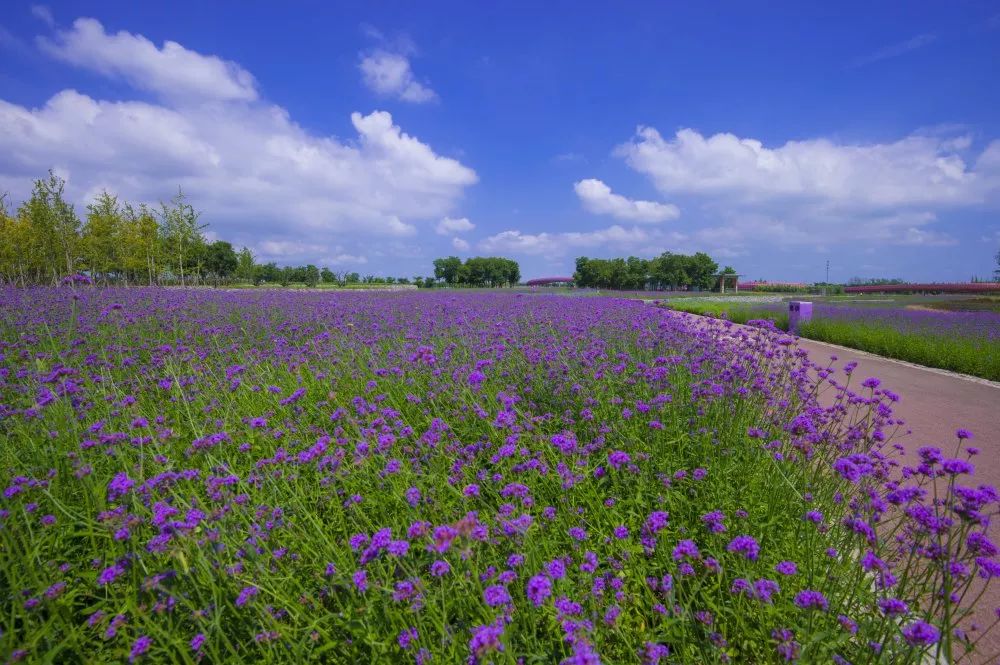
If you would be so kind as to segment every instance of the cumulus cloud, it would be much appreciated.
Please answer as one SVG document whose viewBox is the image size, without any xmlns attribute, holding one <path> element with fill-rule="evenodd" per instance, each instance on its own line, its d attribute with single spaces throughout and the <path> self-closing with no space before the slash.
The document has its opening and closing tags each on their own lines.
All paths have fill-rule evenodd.
<svg viewBox="0 0 1000 665">
<path fill-rule="evenodd" d="M 378 49 L 368 54 L 362 54 L 359 66 L 364 84 L 379 95 L 397 98 L 404 101 L 415 103 L 426 103 L 434 100 L 438 97 L 433 90 L 416 80 L 408 58 L 402 54 Z"/>
<path fill-rule="evenodd" d="M 641 126 L 633 140 L 616 150 L 632 168 L 648 176 L 661 191 L 675 193 L 721 194 L 747 200 L 794 199 L 828 202 L 847 207 L 887 207 L 918 204 L 965 204 L 982 201 L 988 187 L 996 188 L 996 181 L 987 182 L 968 166 L 960 153 L 961 146 L 969 144 L 932 136 L 910 136 L 892 143 L 838 144 L 826 139 L 790 141 L 776 148 L 767 148 L 758 140 L 722 133 L 706 137 L 692 129 L 680 129 L 672 139 L 664 139 L 656 129 Z"/>
<path fill-rule="evenodd" d="M 658 230 L 649 230 L 639 227 L 626 228 L 619 225 L 614 225 L 608 228 L 586 232 L 545 232 L 534 234 L 522 232 L 518 230 L 509 230 L 487 237 L 478 244 L 479 249 L 486 252 L 506 252 L 518 255 L 539 255 L 552 258 L 562 256 L 571 251 L 593 249 L 611 249 L 616 251 L 649 253 L 656 248 L 666 248 L 688 240 L 686 235 L 679 233 L 665 233 Z"/>
<path fill-rule="evenodd" d="M 474 229 L 475 225 L 466 218 L 455 218 L 445 217 L 436 225 L 436 232 L 440 235 L 449 235 L 457 233 L 462 233 L 470 231 Z"/>
<path fill-rule="evenodd" d="M 821 138 L 789 142 L 769 148 L 760 141 L 724 133 L 706 136 L 692 129 L 680 129 L 672 138 L 665 138 L 654 128 L 640 127 L 633 139 L 615 150 L 629 166 L 648 177 L 661 193 L 700 199 L 708 212 L 725 220 L 727 227 L 741 231 L 740 243 L 773 235 L 784 243 L 816 244 L 874 240 L 891 244 L 945 245 L 955 241 L 949 235 L 921 227 L 939 222 L 939 212 L 988 203 L 1000 193 L 1000 141 L 994 141 L 976 155 L 969 137 L 940 134 L 915 134 L 892 142 L 848 144 Z"/>
<path fill-rule="evenodd" d="M 674 205 L 642 200 L 632 200 L 615 193 L 603 182 L 597 179 L 585 179 L 575 183 L 574 189 L 585 209 L 595 214 L 608 215 L 619 219 L 642 223 L 657 223 L 677 218 L 680 214 L 679 209 Z"/>
<path fill-rule="evenodd" d="M 452 245 L 455 250 L 461 252 L 467 252 L 470 248 L 470 244 L 465 240 L 457 236 L 452 238 Z"/>
<path fill-rule="evenodd" d="M 161 51 L 141 36 L 124 33 L 108 36 L 96 21 L 82 19 L 75 22 L 72 34 L 90 36 L 82 43 L 101 44 L 101 34 L 108 48 L 82 48 L 76 39 L 58 38 L 53 54 L 64 60 L 71 54 L 109 76 L 131 79 L 141 71 L 150 77 L 136 86 L 160 91 L 172 80 L 186 91 L 183 99 L 167 94 L 162 102 L 99 100 L 72 90 L 59 91 L 40 107 L 32 108 L 0 100 L 0 189 L 10 191 L 15 200 L 29 195 L 31 179 L 54 167 L 68 179 L 67 193 L 82 205 L 86 194 L 105 187 L 130 200 L 152 202 L 168 198 L 181 186 L 217 233 L 233 243 L 259 247 L 270 261 L 284 258 L 314 262 L 327 256 L 357 263 L 364 237 L 385 239 L 413 237 L 419 225 L 448 214 L 468 187 L 478 180 L 475 172 L 457 160 L 437 154 L 431 146 L 404 132 L 387 112 L 353 113 L 349 120 L 355 136 L 348 141 L 313 133 L 297 124 L 282 107 L 257 99 L 252 77 L 239 67 L 168 42 Z M 329 247 L 332 238 L 347 245 L 339 251 Z M 201 76 L 185 65 L 205 66 Z M 166 64 L 172 53 L 182 55 L 173 65 Z"/>
<path fill-rule="evenodd" d="M 42 5 L 32 5 L 30 8 L 32 15 L 50 27 L 54 27 L 55 23 L 54 17 L 49 7 Z"/>
<path fill-rule="evenodd" d="M 174 41 L 165 41 L 161 49 L 145 37 L 124 31 L 109 35 L 100 22 L 92 18 L 78 18 L 69 30 L 57 31 L 53 37 L 39 37 L 37 41 L 41 49 L 53 57 L 79 67 L 91 70 L 106 76 L 123 79 L 134 87 L 172 98 L 182 98 L 250 101 L 258 98 L 255 80 L 251 74 L 235 63 L 189 50 Z"/>
</svg>

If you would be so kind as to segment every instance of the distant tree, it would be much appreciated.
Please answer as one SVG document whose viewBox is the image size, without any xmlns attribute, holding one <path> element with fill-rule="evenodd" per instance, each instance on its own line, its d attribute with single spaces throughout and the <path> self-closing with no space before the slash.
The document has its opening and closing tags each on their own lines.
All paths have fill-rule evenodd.
<svg viewBox="0 0 1000 665">
<path fill-rule="evenodd" d="M 266 283 L 280 283 L 282 279 L 282 270 L 273 262 L 256 266 L 255 273 L 255 284 Z"/>
<path fill-rule="evenodd" d="M 706 254 L 702 252 L 698 252 L 690 257 L 688 271 L 692 286 L 698 287 L 704 289 L 709 289 L 714 286 L 716 279 L 714 276 L 718 271 L 718 264 Z"/>
<path fill-rule="evenodd" d="M 87 214 L 81 232 L 81 253 L 85 264 L 94 280 L 101 280 L 107 284 L 112 275 L 120 272 L 122 268 L 120 257 L 121 239 L 124 224 L 117 198 L 105 191 L 99 195 L 95 201 L 87 206 Z"/>
<path fill-rule="evenodd" d="M 165 247 L 165 254 L 169 257 L 170 267 L 179 276 L 181 285 L 185 285 L 186 275 L 192 272 L 192 268 L 197 266 L 204 243 L 202 231 L 207 225 L 197 223 L 200 215 L 187 201 L 183 191 L 179 189 L 169 206 L 161 202 L 160 220 L 162 237 Z"/>
<path fill-rule="evenodd" d="M 326 267 L 322 267 L 320 271 L 320 278 L 323 283 L 334 283 L 339 281 L 336 275 L 330 269 Z"/>
<path fill-rule="evenodd" d="M 257 283 L 256 276 L 256 272 L 255 257 L 250 249 L 244 246 L 237 255 L 237 266 L 235 272 L 237 278 L 246 282 Z"/>
<path fill-rule="evenodd" d="M 320 270 L 315 265 L 309 264 L 301 269 L 301 281 L 310 287 L 314 287 L 320 282 Z"/>
<path fill-rule="evenodd" d="M 230 242 L 219 240 L 206 246 L 204 257 L 204 268 L 208 274 L 214 276 L 216 280 L 229 278 L 236 273 L 240 266 L 240 261 Z"/>
<path fill-rule="evenodd" d="M 433 264 L 435 277 L 443 280 L 448 284 L 456 283 L 459 272 L 462 266 L 462 262 L 460 258 L 456 256 L 441 258 L 434 260 Z"/>
<path fill-rule="evenodd" d="M 122 205 L 122 230 L 120 239 L 121 245 L 120 249 L 122 266 L 128 279 L 147 281 L 151 286 L 159 277 L 162 260 L 162 246 L 159 225 L 153 213 L 143 204 L 136 210 L 129 202 Z"/>
</svg>

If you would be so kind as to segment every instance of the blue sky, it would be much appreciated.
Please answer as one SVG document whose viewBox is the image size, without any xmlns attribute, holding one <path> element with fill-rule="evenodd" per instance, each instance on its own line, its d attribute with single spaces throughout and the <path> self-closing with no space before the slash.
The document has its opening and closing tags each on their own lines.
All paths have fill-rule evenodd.
<svg viewBox="0 0 1000 665">
<path fill-rule="evenodd" d="M 18 202 L 48 167 L 64 175 L 79 207 L 103 188 L 135 202 L 168 199 L 180 184 L 218 236 L 252 248 L 261 259 L 393 275 L 429 274 L 437 256 L 506 255 L 520 260 L 524 276 L 571 274 L 574 257 L 705 251 L 751 278 L 819 280 L 828 259 L 833 280 L 870 275 L 943 281 L 990 275 L 1000 243 L 1000 101 L 1000 7 L 991 2 L 921 3 L 770 3 L 767 10 L 744 3 L 433 3 L 169 3 L 70 2 L 10 5 L 0 20 L 0 188 Z"/>
</svg>

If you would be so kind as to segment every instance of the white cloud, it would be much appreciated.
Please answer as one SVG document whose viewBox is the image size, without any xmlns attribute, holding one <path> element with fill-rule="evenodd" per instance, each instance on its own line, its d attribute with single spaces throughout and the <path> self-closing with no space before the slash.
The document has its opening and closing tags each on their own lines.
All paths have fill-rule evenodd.
<svg viewBox="0 0 1000 665">
<path fill-rule="evenodd" d="M 535 234 L 523 233 L 518 230 L 507 230 L 484 239 L 478 245 L 479 249 L 488 252 L 507 252 L 519 255 L 539 255 L 550 257 L 562 256 L 571 251 L 586 249 L 608 249 L 627 252 L 639 252 L 647 254 L 673 246 L 688 240 L 684 234 L 673 232 L 668 234 L 658 230 L 649 230 L 635 226 L 631 228 L 614 225 L 604 229 L 588 232 L 544 232 Z"/>
<path fill-rule="evenodd" d="M 454 159 L 438 155 L 429 145 L 403 132 L 388 112 L 354 113 L 350 119 L 355 135 L 348 141 L 313 133 L 296 124 L 285 109 L 262 100 L 251 101 L 228 93 L 199 99 L 192 93 L 183 100 L 170 96 L 164 102 L 99 100 L 72 90 L 63 90 L 36 109 L 0 100 L 0 191 L 10 191 L 15 202 L 29 195 L 31 179 L 54 167 L 68 179 L 67 192 L 80 206 L 89 202 L 84 195 L 104 187 L 134 202 L 168 200 L 180 185 L 214 231 L 237 246 L 267 243 L 269 257 L 315 262 L 324 257 L 361 257 L 364 238 L 412 238 L 418 225 L 449 214 L 466 188 L 477 181 L 476 172 Z M 223 61 L 178 47 L 192 63 Z M 150 44 L 143 38 L 122 33 L 128 43 Z M 160 77 L 160 82 L 188 74 L 176 63 L 180 72 Z M 342 250 L 331 249 L 331 238 L 345 245 Z"/>
<path fill-rule="evenodd" d="M 627 220 L 639 223 L 656 223 L 677 218 L 680 214 L 679 209 L 674 205 L 642 200 L 632 200 L 614 193 L 603 181 L 595 179 L 585 179 L 575 183 L 574 189 L 585 209 L 595 214 L 609 215 L 618 219 Z"/>
<path fill-rule="evenodd" d="M 174 41 L 166 41 L 160 49 L 145 37 L 123 31 L 109 35 L 100 22 L 91 18 L 78 18 L 70 30 L 58 31 L 53 38 L 39 37 L 37 41 L 42 50 L 56 58 L 77 66 L 95 71 L 106 76 L 123 79 L 134 87 L 174 99 L 215 100 L 255 100 L 258 96 L 253 76 L 237 64 L 212 56 L 203 55 L 187 49 Z"/>
<path fill-rule="evenodd" d="M 49 7 L 42 5 L 32 5 L 30 9 L 33 16 L 40 20 L 49 27 L 54 27 L 55 23 L 54 17 Z"/>
<path fill-rule="evenodd" d="M 456 236 L 457 237 L 452 238 L 452 245 L 454 249 L 461 252 L 467 252 L 470 248 L 470 244 L 465 240 Z"/>
<path fill-rule="evenodd" d="M 378 49 L 368 54 L 363 54 L 359 65 L 365 85 L 378 94 L 388 96 L 415 103 L 423 103 L 435 100 L 437 96 L 433 90 L 417 81 L 412 71 L 408 58 L 401 54 Z"/>
<path fill-rule="evenodd" d="M 919 34 L 905 41 L 880 48 L 872 53 L 855 59 L 852 64 L 855 68 L 879 61 L 896 57 L 931 44 L 937 40 L 937 36 L 932 34 Z"/>
<path fill-rule="evenodd" d="M 960 154 L 960 147 L 967 144 L 939 137 L 914 135 L 891 143 L 838 144 L 826 139 L 790 141 L 777 148 L 767 148 L 758 140 L 722 133 L 706 137 L 691 129 L 680 129 L 671 140 L 666 140 L 654 128 L 640 127 L 634 140 L 619 147 L 617 151 L 631 167 L 648 176 L 661 191 L 673 193 L 719 194 L 751 201 L 782 199 L 824 202 L 856 208 L 928 204 L 966 204 L 982 201 L 988 187 L 997 188 L 997 181 L 985 182 L 975 170 L 969 168 Z"/>
<path fill-rule="evenodd" d="M 436 233 L 440 235 L 449 235 L 457 233 L 462 233 L 470 231 L 474 229 L 475 225 L 466 218 L 455 218 L 445 217 L 436 225 Z"/>
<path fill-rule="evenodd" d="M 703 212 L 724 222 L 732 244 L 726 246 L 737 250 L 755 242 L 771 242 L 786 245 L 818 245 L 866 241 L 903 245 L 944 245 L 956 242 L 949 234 L 923 227 L 939 223 L 945 211 L 991 203 L 1000 193 L 1000 141 L 994 141 L 976 156 L 969 137 L 939 132 L 912 135 L 892 142 L 849 144 L 823 139 L 791 141 L 776 147 L 766 147 L 760 141 L 724 133 L 705 136 L 692 129 L 682 129 L 667 140 L 654 128 L 640 127 L 634 139 L 615 150 L 632 168 L 648 177 L 661 193 L 699 198 Z"/>
</svg>

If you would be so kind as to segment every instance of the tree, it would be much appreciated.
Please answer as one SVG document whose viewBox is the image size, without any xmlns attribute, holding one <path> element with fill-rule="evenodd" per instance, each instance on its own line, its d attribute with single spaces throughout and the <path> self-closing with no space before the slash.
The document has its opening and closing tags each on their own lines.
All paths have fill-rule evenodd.
<svg viewBox="0 0 1000 665">
<path fill-rule="evenodd" d="M 323 283 L 334 283 L 339 281 L 337 278 L 336 274 L 332 272 L 329 268 L 323 267 L 320 271 L 320 278 Z"/>
<path fill-rule="evenodd" d="M 230 242 L 219 240 L 206 246 L 204 254 L 204 270 L 217 279 L 226 279 L 235 274 L 239 267 L 239 259 Z"/>
<path fill-rule="evenodd" d="M 150 286 L 158 279 L 161 266 L 161 254 L 162 246 L 159 225 L 153 213 L 143 204 L 137 210 L 128 203 L 124 203 L 121 210 L 122 219 L 120 239 L 120 257 L 122 268 L 127 278 L 138 279 L 144 274 Z"/>
<path fill-rule="evenodd" d="M 21 221 L 30 231 L 28 243 L 20 246 L 25 267 L 35 282 L 42 282 L 45 275 L 50 276 L 54 284 L 63 275 L 74 274 L 78 260 L 80 222 L 71 204 L 67 203 L 63 197 L 65 181 L 50 170 L 48 178 L 35 180 L 31 197 L 21 205 L 17 214 Z"/>
<path fill-rule="evenodd" d="M 320 270 L 314 265 L 310 264 L 301 269 L 301 281 L 310 287 L 315 287 L 318 283 L 320 279 Z"/>
<path fill-rule="evenodd" d="M 718 264 L 706 254 L 702 252 L 697 252 L 688 260 L 688 273 L 691 281 L 691 285 L 697 287 L 704 289 L 712 289 L 716 280 L 715 276 L 718 271 Z"/>
<path fill-rule="evenodd" d="M 87 215 L 81 233 L 81 252 L 85 263 L 95 281 L 101 279 L 107 284 L 112 273 L 120 273 L 122 269 L 120 251 L 124 224 L 117 198 L 104 190 L 95 201 L 87 206 Z"/>
<path fill-rule="evenodd" d="M 197 224 L 200 216 L 188 202 L 180 187 L 177 194 L 171 201 L 171 206 L 161 202 L 161 211 L 160 215 L 162 236 L 171 269 L 180 277 L 181 286 L 185 285 L 185 272 L 190 273 L 192 267 L 197 265 L 200 251 L 204 245 L 204 239 L 201 232 L 207 226 Z"/>
<path fill-rule="evenodd" d="M 244 282 L 256 283 L 256 270 L 255 257 L 250 249 L 244 246 L 237 255 L 237 266 L 235 272 L 236 277 Z"/>
<path fill-rule="evenodd" d="M 456 283 L 456 279 L 462 266 L 462 262 L 460 258 L 456 256 L 436 259 L 433 263 L 435 277 L 443 280 L 448 284 Z"/>
</svg>

